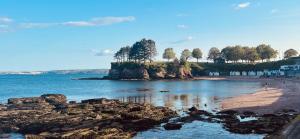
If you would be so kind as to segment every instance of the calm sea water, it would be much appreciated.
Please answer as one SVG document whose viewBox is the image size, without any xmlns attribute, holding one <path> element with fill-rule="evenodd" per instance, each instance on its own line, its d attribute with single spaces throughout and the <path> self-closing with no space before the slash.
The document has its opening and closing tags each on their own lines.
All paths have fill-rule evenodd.
<svg viewBox="0 0 300 139">
<path fill-rule="evenodd" d="M 222 99 L 248 93 L 254 92 L 261 87 L 261 84 L 257 82 L 235 81 L 209 81 L 205 80 L 193 81 L 121 81 L 99 80 L 71 80 L 75 78 L 88 77 L 99 77 L 104 76 L 97 74 L 42 74 L 38 75 L 0 75 L 0 103 L 6 103 L 8 98 L 21 97 L 26 97 L 39 96 L 46 93 L 60 93 L 66 95 L 68 99 L 78 101 L 91 98 L 103 98 L 118 99 L 122 101 L 143 102 L 151 103 L 157 106 L 166 106 L 171 108 L 180 112 L 192 106 L 196 106 L 209 111 L 218 110 L 218 104 Z M 135 138 L 247 138 L 261 138 L 264 136 L 258 135 L 242 135 L 230 133 L 224 130 L 220 124 L 208 123 L 198 121 L 189 124 L 185 124 L 181 130 L 171 131 L 166 131 L 159 127 L 138 134 Z M 164 93 L 159 91 L 166 90 L 171 91 Z"/>
</svg>

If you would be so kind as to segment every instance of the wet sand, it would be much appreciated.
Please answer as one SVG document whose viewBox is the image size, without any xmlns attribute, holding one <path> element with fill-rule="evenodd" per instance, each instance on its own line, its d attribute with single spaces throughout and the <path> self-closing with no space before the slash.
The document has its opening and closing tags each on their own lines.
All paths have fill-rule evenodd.
<svg viewBox="0 0 300 139">
<path fill-rule="evenodd" d="M 292 109 L 300 112 L 300 79 L 274 78 L 263 78 L 241 77 L 219 77 L 215 78 L 205 77 L 202 79 L 211 80 L 233 80 L 250 81 L 261 82 L 262 88 L 256 92 L 235 97 L 226 99 L 221 102 L 221 109 L 224 110 L 231 109 L 241 111 L 251 111 L 262 114 L 279 112 L 283 110 L 287 110 Z M 266 82 L 269 85 L 265 86 Z"/>
</svg>

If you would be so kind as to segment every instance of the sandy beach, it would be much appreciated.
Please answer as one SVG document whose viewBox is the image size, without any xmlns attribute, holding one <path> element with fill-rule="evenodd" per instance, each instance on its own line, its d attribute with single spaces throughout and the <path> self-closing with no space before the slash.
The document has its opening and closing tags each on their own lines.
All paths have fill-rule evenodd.
<svg viewBox="0 0 300 139">
<path fill-rule="evenodd" d="M 252 93 L 253 94 L 248 94 L 226 99 L 221 102 L 221 109 L 225 110 L 230 109 L 241 111 L 253 111 L 257 113 L 263 114 L 268 113 L 275 113 L 284 110 L 292 109 L 300 112 L 300 100 L 299 102 L 300 94 L 300 79 L 274 78 L 260 78 L 228 77 L 216 77 L 218 78 L 203 77 L 203 79 L 208 80 L 237 80 L 250 81 L 261 82 L 262 88 L 256 92 Z M 266 82 L 269 85 L 265 86 Z"/>
</svg>

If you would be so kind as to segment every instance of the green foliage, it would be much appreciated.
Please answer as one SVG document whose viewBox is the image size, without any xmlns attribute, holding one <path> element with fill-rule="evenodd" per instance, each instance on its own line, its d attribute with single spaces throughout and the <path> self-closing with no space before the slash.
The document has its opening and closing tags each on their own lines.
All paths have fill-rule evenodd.
<svg viewBox="0 0 300 139">
<path fill-rule="evenodd" d="M 184 49 L 181 54 L 181 59 L 180 57 L 181 61 L 187 61 L 190 57 L 191 59 L 192 54 L 188 49 Z"/>
<path fill-rule="evenodd" d="M 247 47 L 242 47 L 238 45 L 236 46 L 229 46 L 222 49 L 222 55 L 227 61 L 231 61 L 236 62 L 240 60 L 243 60 L 252 62 L 252 63 L 256 61 L 257 60 L 259 60 L 259 56 L 256 50 L 256 48 L 252 47 L 253 48 Z"/>
<path fill-rule="evenodd" d="M 129 61 L 129 56 L 131 48 L 130 46 L 125 46 L 127 47 L 121 47 L 119 51 L 116 52 L 118 53 L 115 53 L 114 58 L 119 62 Z"/>
<path fill-rule="evenodd" d="M 118 62 L 130 61 L 139 62 L 143 62 L 145 63 L 148 59 L 151 63 L 153 59 L 157 54 L 156 46 L 154 41 L 149 39 L 150 40 L 142 39 L 142 40 L 135 43 L 134 43 L 132 47 L 129 46 L 123 47 L 116 53 L 115 52 L 114 58 L 117 59 Z"/>
<path fill-rule="evenodd" d="M 176 54 L 175 53 L 173 50 L 173 48 L 166 48 L 163 54 L 163 58 L 168 60 L 169 62 L 170 59 L 174 59 Z"/>
<path fill-rule="evenodd" d="M 215 47 L 213 47 L 209 50 L 208 59 L 214 60 L 214 61 L 221 56 L 221 53 L 219 49 Z"/>
<path fill-rule="evenodd" d="M 200 59 L 201 59 L 203 54 L 201 50 L 199 48 L 195 48 L 194 50 L 193 48 L 192 55 L 193 57 L 197 59 L 197 63 L 199 58 Z"/>
<path fill-rule="evenodd" d="M 294 49 L 289 49 L 285 51 L 284 54 L 284 58 L 288 58 L 297 56 L 298 54 L 298 52 Z"/>
<path fill-rule="evenodd" d="M 245 48 L 244 49 L 244 53 L 243 60 L 247 60 L 253 63 L 254 62 L 260 59 L 259 54 L 257 52 L 255 47 L 250 47 L 252 48 L 247 47 Z"/>
<path fill-rule="evenodd" d="M 259 55 L 261 60 L 263 60 L 268 59 L 268 60 L 272 58 L 276 58 L 278 53 L 279 52 L 275 51 L 273 48 L 272 49 L 270 45 L 262 44 L 260 45 L 256 48 L 257 52 Z"/>
</svg>

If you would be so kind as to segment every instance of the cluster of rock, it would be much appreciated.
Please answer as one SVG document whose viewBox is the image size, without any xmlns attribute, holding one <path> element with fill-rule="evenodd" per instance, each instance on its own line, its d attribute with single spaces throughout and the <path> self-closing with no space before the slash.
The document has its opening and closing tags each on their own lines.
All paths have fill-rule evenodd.
<svg viewBox="0 0 300 139">
<path fill-rule="evenodd" d="M 178 68 L 178 71 L 174 72 L 169 72 L 165 69 L 164 68 L 160 68 L 156 70 L 151 70 L 144 67 L 134 68 L 135 69 L 127 68 L 126 67 L 121 69 L 116 69 L 112 68 L 109 72 L 109 75 L 105 78 L 108 79 L 112 79 L 116 80 L 123 79 L 135 79 L 146 80 L 169 79 L 189 79 L 193 78 L 193 76 L 190 70 L 183 67 Z"/>
<path fill-rule="evenodd" d="M 24 134 L 29 139 L 60 138 L 67 139 L 80 138 L 84 139 L 91 138 L 130 138 L 136 134 L 136 132 L 146 130 L 167 121 L 172 117 L 177 116 L 176 112 L 164 107 L 155 107 L 149 104 L 123 103 L 116 100 L 110 100 L 102 98 L 100 99 L 94 99 L 84 100 L 80 103 L 72 102 L 67 103 L 66 96 L 59 94 L 47 94 L 39 97 L 21 98 L 17 98 L 9 99 L 7 105 L 0 105 L 0 133 L 12 133 L 12 132 Z"/>
<path fill-rule="evenodd" d="M 225 129 L 233 133 L 246 134 L 253 134 L 251 133 L 260 134 L 273 134 L 279 131 L 286 125 L 294 119 L 297 115 L 296 111 L 291 110 L 285 111 L 275 114 L 266 114 L 260 115 L 253 113 L 255 112 L 246 111 L 242 113 L 232 110 L 228 110 L 219 112 L 215 114 L 206 111 L 195 109 L 197 108 L 193 107 L 189 109 L 188 116 L 180 118 L 169 123 L 164 126 L 166 130 L 173 130 L 180 129 L 182 124 L 191 122 L 197 120 L 201 121 L 210 122 L 221 123 Z M 251 118 L 251 120 L 246 120 L 244 121 L 240 119 Z"/>
</svg>

